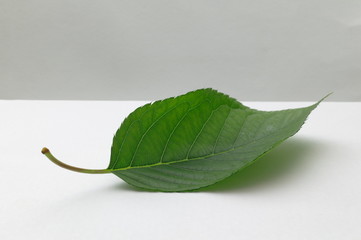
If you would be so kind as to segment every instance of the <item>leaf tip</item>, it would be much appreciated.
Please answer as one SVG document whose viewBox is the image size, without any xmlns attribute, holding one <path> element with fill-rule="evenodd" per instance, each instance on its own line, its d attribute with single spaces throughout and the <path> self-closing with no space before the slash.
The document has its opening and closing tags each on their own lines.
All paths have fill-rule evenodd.
<svg viewBox="0 0 361 240">
<path fill-rule="evenodd" d="M 49 152 L 49 149 L 45 147 L 43 147 L 41 151 L 42 154 L 45 154 Z"/>
<path fill-rule="evenodd" d="M 332 92 L 329 93 L 321 99 L 316 103 L 315 102 L 314 106 L 317 106 L 327 98 L 334 93 Z"/>
<path fill-rule="evenodd" d="M 324 97 L 319 101 L 322 101 L 327 98 L 335 92 L 331 92 L 329 93 Z"/>
</svg>

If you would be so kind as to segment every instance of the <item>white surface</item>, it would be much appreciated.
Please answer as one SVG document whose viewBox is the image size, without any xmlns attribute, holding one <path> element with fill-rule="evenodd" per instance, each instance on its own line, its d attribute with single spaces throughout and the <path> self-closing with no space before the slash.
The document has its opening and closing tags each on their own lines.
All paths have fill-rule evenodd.
<svg viewBox="0 0 361 240">
<path fill-rule="evenodd" d="M 169 95 L 177 95 L 198 88 L 213 87 L 242 100 L 265 101 L 311 101 L 330 92 L 335 92 L 331 100 L 344 101 L 361 101 L 361 0 L 330 1 L 326 0 L 257 0 L 230 0 L 226 1 L 212 0 L 135 0 L 131 1 L 107 0 L 98 1 L 90 0 L 34 0 L 30 1 L 0 0 L 0 99 L 104 99 L 137 100 L 160 99 Z"/>
<path fill-rule="evenodd" d="M 46 159 L 40 152 L 43 146 L 48 146 L 58 158 L 72 165 L 89 168 L 105 168 L 108 162 L 112 137 L 124 117 L 143 102 L 19 101 L 0 101 L 0 239 L 8 240 L 15 239 L 57 240 L 70 239 L 130 239 L 155 239 L 159 240 L 178 239 L 228 239 L 279 240 L 360 239 L 361 205 L 361 161 L 360 156 L 361 134 L 361 103 L 323 103 L 313 112 L 300 132 L 266 155 L 259 161 L 233 177 L 203 191 L 184 193 L 164 193 L 139 191 L 129 186 L 113 175 L 90 175 L 71 172 L 58 167 Z M 251 102 L 246 105 L 259 109 L 268 110 L 306 106 L 311 103 L 271 102 L 267 103 Z"/>
</svg>

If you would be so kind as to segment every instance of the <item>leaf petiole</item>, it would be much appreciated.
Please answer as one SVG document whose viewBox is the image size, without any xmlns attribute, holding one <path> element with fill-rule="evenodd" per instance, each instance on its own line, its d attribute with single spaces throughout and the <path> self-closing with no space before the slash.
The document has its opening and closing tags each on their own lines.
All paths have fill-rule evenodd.
<svg viewBox="0 0 361 240">
<path fill-rule="evenodd" d="M 111 173 L 112 171 L 113 170 L 105 169 L 87 169 L 75 167 L 64 163 L 59 160 L 52 155 L 48 148 L 44 147 L 41 151 L 47 158 L 57 165 L 63 168 L 73 171 L 83 173 L 96 174 Z"/>
</svg>

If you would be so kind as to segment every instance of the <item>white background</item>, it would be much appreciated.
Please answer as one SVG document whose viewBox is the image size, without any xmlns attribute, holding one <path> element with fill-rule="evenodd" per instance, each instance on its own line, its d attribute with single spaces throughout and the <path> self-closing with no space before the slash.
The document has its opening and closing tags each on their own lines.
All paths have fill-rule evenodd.
<svg viewBox="0 0 361 240">
<path fill-rule="evenodd" d="M 335 101 L 361 101 L 361 1 L 355 0 L 333 1 L 327 0 L 276 0 L 272 1 L 234 0 L 227 1 L 213 0 L 172 1 L 162 0 L 77 0 L 35 0 L 31 1 L 9 0 L 0 0 L 0 99 L 92 99 L 153 100 L 176 95 L 199 88 L 212 87 L 244 101 L 316 101 L 329 92 L 335 92 L 331 99 Z"/>
<path fill-rule="evenodd" d="M 54 240 L 74 239 L 79 240 L 120 239 L 128 240 L 151 239 L 161 240 L 178 239 L 236 240 L 241 239 L 264 240 L 315 240 L 326 239 L 359 240 L 361 235 L 361 163 L 360 159 L 361 103 L 322 103 L 311 114 L 300 132 L 264 156 L 260 160 L 232 177 L 202 191 L 183 193 L 168 193 L 150 192 L 134 189 L 112 174 L 94 175 L 71 172 L 55 165 L 39 152 L 45 145 L 61 160 L 75 166 L 87 168 L 107 168 L 112 136 L 125 116 L 144 102 L 70 101 L 0 101 L 1 116 L 0 123 L 0 239 L 9 240 L 17 239 Z M 312 103 L 254 103 L 245 103 L 256 109 L 270 110 L 306 106 Z"/>
</svg>

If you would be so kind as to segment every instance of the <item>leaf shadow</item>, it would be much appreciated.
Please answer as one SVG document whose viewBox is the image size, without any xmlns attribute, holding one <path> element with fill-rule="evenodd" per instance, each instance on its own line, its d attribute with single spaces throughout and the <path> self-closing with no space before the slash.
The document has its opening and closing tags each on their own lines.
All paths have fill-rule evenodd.
<svg viewBox="0 0 361 240">
<path fill-rule="evenodd" d="M 196 190 L 198 192 L 241 192 L 247 190 L 252 190 L 265 187 L 270 187 L 283 181 L 290 181 L 292 177 L 304 170 L 307 169 L 307 165 L 310 164 L 312 155 L 323 146 L 323 144 L 314 140 L 305 138 L 293 138 L 284 142 L 269 152 L 252 164 L 244 169 L 221 181 L 213 185 Z"/>
</svg>

